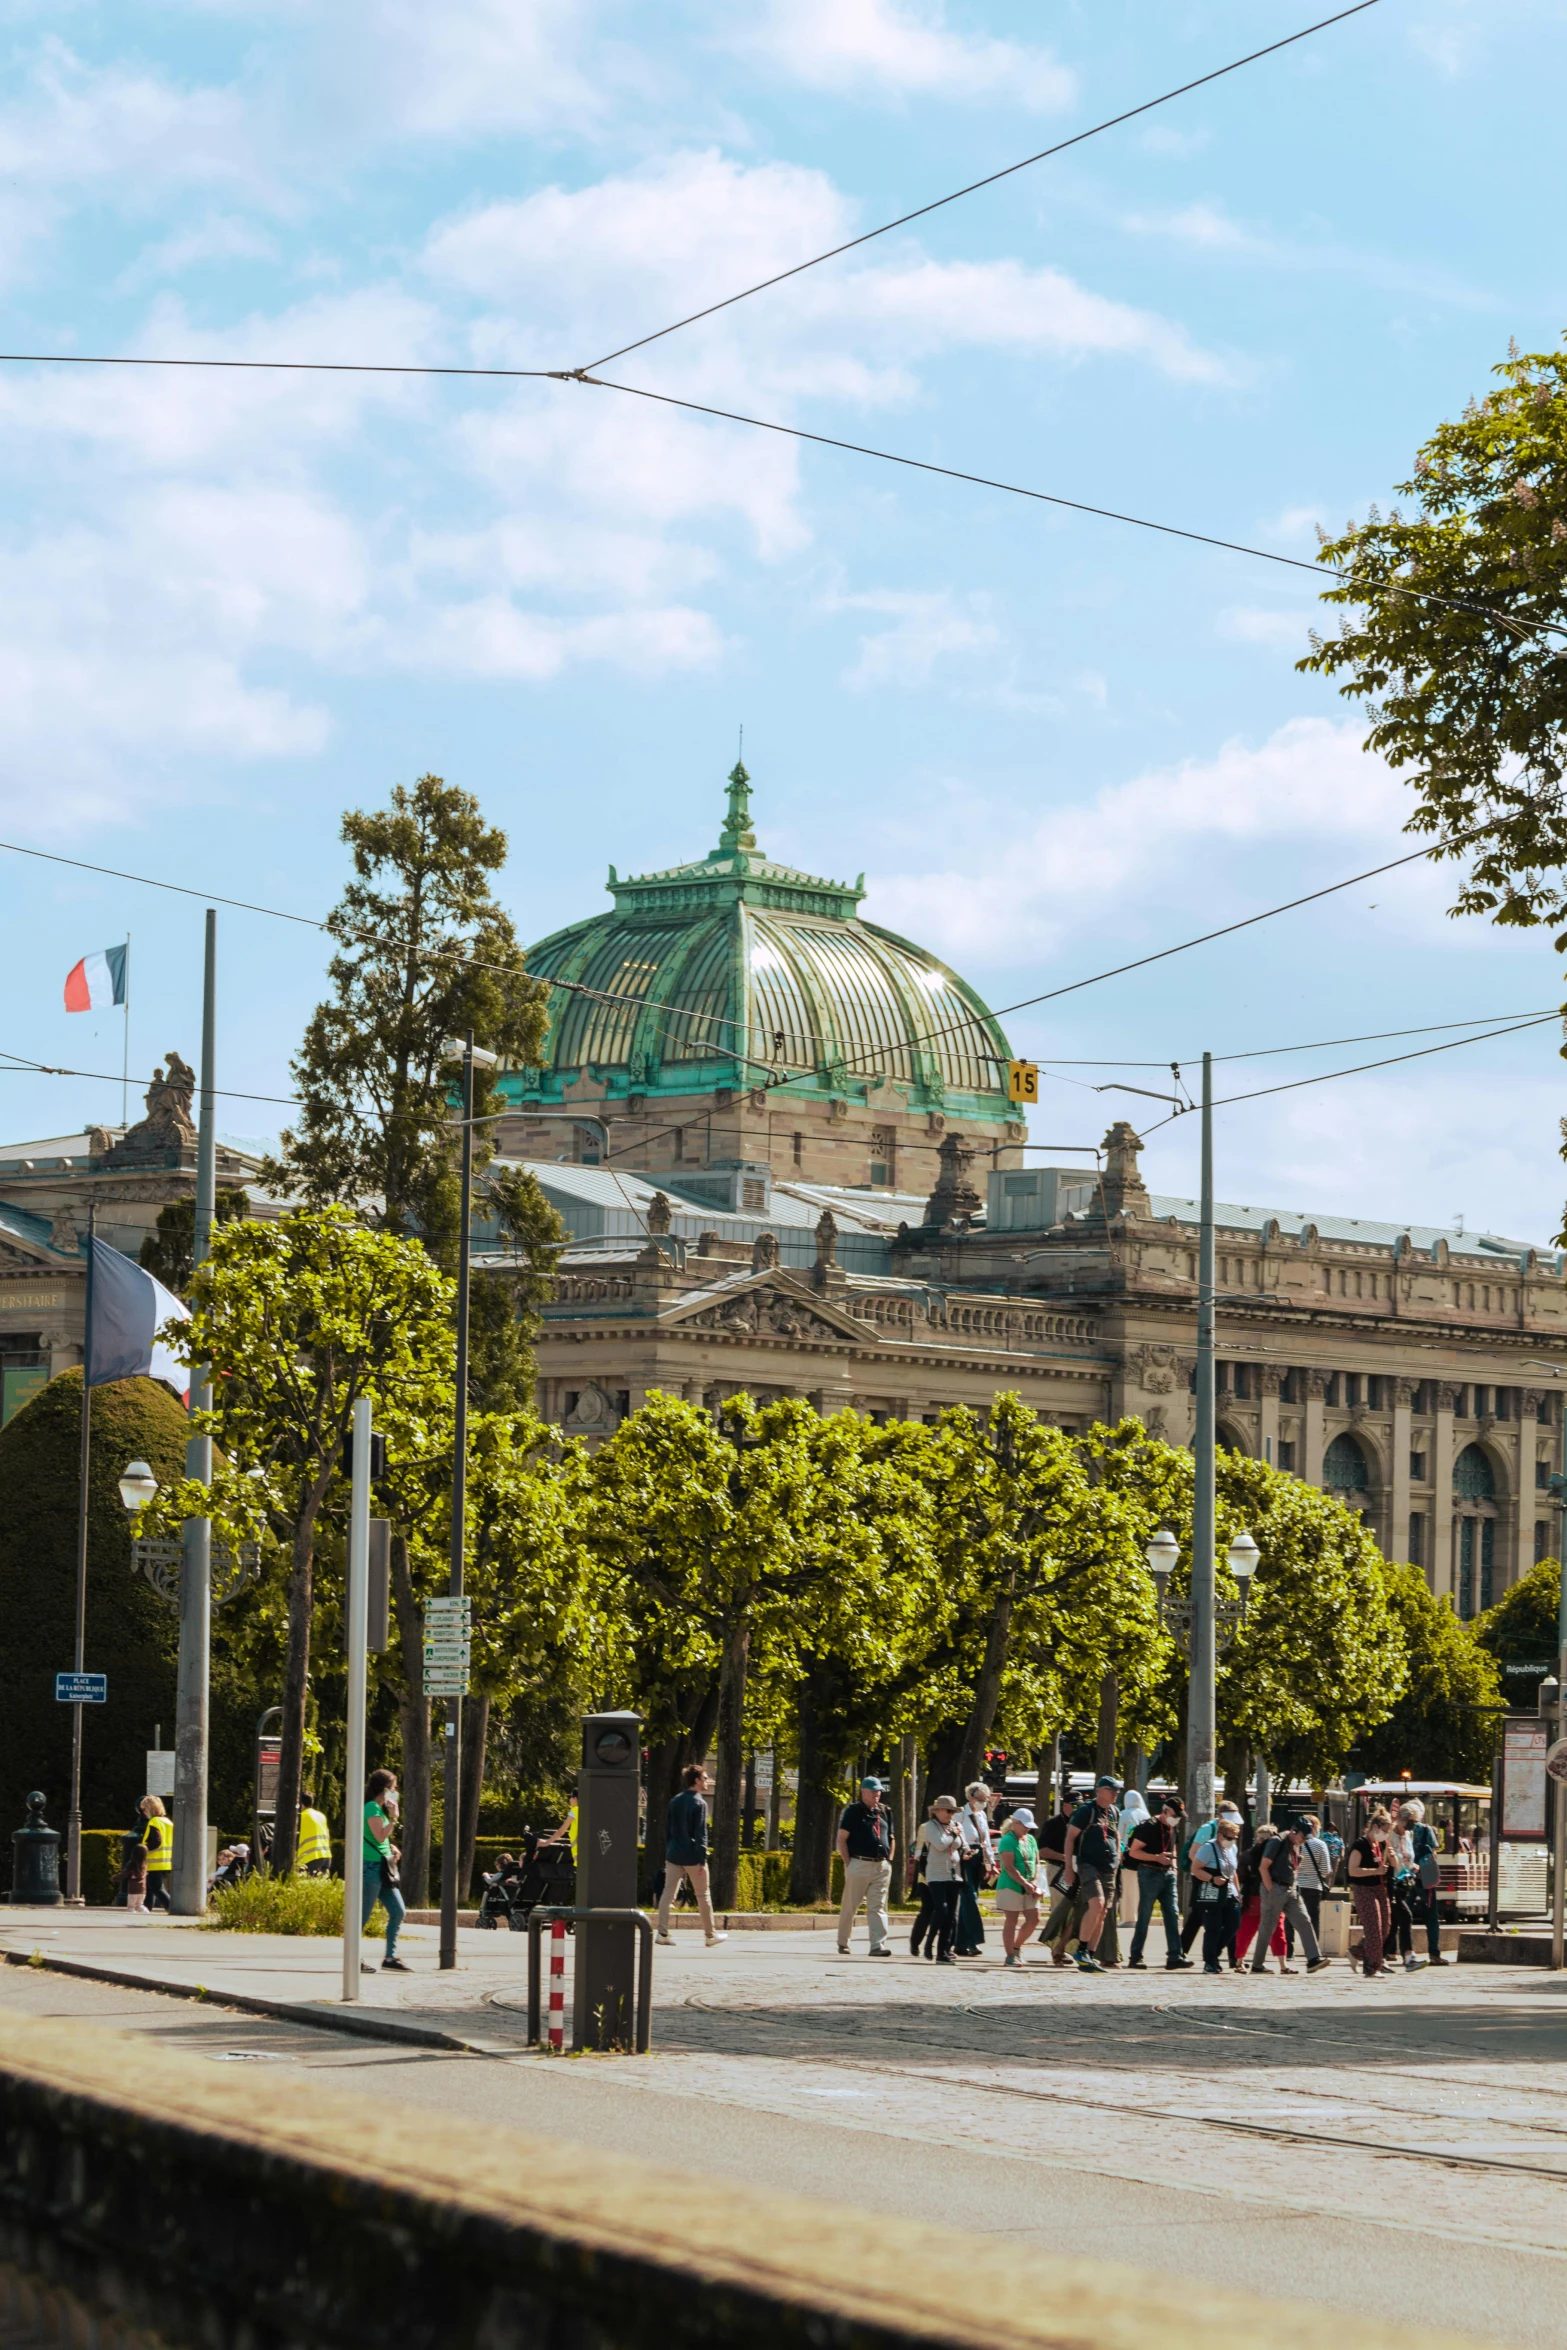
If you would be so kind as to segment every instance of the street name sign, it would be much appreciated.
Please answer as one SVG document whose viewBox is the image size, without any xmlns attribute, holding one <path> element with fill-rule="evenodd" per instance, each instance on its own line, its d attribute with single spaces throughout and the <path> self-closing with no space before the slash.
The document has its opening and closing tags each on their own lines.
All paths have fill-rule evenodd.
<svg viewBox="0 0 1567 2350">
<path fill-rule="evenodd" d="M 57 1672 L 55 1679 L 55 1698 L 58 1703 L 101 1704 L 107 1702 L 107 1675 L 99 1673 L 73 1672 Z"/>
</svg>

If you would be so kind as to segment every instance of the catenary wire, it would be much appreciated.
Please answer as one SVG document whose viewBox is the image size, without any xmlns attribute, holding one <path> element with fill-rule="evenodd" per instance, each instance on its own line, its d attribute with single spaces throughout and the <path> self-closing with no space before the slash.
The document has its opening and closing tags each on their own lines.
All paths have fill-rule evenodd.
<svg viewBox="0 0 1567 2350">
<path fill-rule="evenodd" d="M 1337 566 L 1318 563 L 1102 506 L 798 427 L 577 371 L 568 380 L 805 442 L 871 458 L 921 472 L 1231 552 L 1355 586 L 1354 574 Z M 1497 622 L 1524 638 L 1536 633 L 1567 635 L 1567 623 L 1521 618 L 1469 600 L 1445 596 L 1400 580 L 1385 580 L 1364 591 L 1365 595 L 1386 594 Z"/>
<path fill-rule="evenodd" d="M 1543 1007 L 1535 1012 L 1506 1015 L 1479 1015 L 1469 1018 L 1359 1036 L 1319 1040 L 1300 1044 L 1212 1055 L 1214 1062 L 1244 1061 L 1292 1052 L 1325 1049 L 1362 1042 L 1388 1040 L 1399 1037 L 1479 1025 L 1492 1021 L 1524 1021 L 1548 1015 Z M 1065 1067 L 1092 1066 L 1133 1067 L 1166 1070 L 1171 1064 L 1171 1056 L 1161 1060 L 1120 1060 L 1112 1058 L 1065 1058 L 1051 1055 L 1048 1062 L 1052 1071 Z M 1199 1053 L 1173 1057 L 1187 1063 L 1201 1057 Z"/>
<path fill-rule="evenodd" d="M 500 380 L 548 380 L 604 389 L 697 414 L 914 470 L 1229 552 L 1355 586 L 1354 573 L 1168 523 L 844 439 L 596 376 L 580 369 L 464 369 L 373 363 L 342 363 L 113 356 L 54 353 L 0 353 L 0 363 L 206 368 L 235 367 L 262 370 L 488 376 Z M 1404 580 L 1382 580 L 1362 590 L 1366 600 L 1379 593 L 1491 621 L 1524 640 L 1539 634 L 1567 635 L 1567 624 L 1506 613 L 1466 598 L 1447 597 Z"/>
<path fill-rule="evenodd" d="M 1473 1036 L 1451 1039 L 1446 1042 L 1342 1070 L 1325 1073 L 1217 1100 L 1211 1105 L 1215 1109 L 1308 1087 L 1442 1053 L 1501 1036 L 1510 1036 L 1559 1019 L 1561 1013 L 1554 1011 L 1539 1017 Z M 1184 1107 L 1167 1118 L 1156 1122 L 1145 1130 L 1149 1135 L 1179 1117 L 1196 1113 Z"/>
<path fill-rule="evenodd" d="M 1176 945 L 998 1009 L 989 1015 L 997 1021 L 1117 976 L 1121 976 L 1240 931 L 1406 865 L 1420 861 L 1483 836 L 1491 827 L 1485 826 L 1465 833 L 1446 835 L 1427 847 L 1340 881 Z M 929 1032 L 914 1042 L 927 1044 L 959 1031 L 959 1024 Z M 856 1060 L 841 1065 L 853 1069 Z"/>
<path fill-rule="evenodd" d="M 1356 4 L 1124 111 L 1026 157 L 764 279 L 586 364 L 599 367 L 658 341 L 832 260 L 1081 144 L 1344 21 L 1377 4 L 1377 0 L 1356 0 Z"/>
</svg>

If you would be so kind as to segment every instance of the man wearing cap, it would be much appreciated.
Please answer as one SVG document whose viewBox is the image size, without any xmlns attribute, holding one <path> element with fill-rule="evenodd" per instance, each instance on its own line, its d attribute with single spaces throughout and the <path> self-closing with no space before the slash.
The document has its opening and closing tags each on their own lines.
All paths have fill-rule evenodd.
<svg viewBox="0 0 1567 2350">
<path fill-rule="evenodd" d="M 1066 1841 L 1063 1881 L 1076 1886 L 1082 1898 L 1078 1945 L 1073 1957 L 1081 1972 L 1103 1971 L 1096 1952 L 1114 1887 L 1120 1852 L 1117 1800 L 1122 1782 L 1109 1773 L 1099 1777 L 1092 1797 L 1073 1812 Z"/>
<path fill-rule="evenodd" d="M 836 1847 L 843 1865 L 844 1883 L 838 1921 L 837 1941 L 840 1954 L 849 1955 L 851 1932 L 861 1904 L 866 1906 L 871 1956 L 892 1956 L 888 1910 L 895 1842 L 890 1814 L 882 1807 L 883 1782 L 871 1776 L 860 1782 L 857 1798 L 844 1809 L 836 1836 Z"/>
</svg>

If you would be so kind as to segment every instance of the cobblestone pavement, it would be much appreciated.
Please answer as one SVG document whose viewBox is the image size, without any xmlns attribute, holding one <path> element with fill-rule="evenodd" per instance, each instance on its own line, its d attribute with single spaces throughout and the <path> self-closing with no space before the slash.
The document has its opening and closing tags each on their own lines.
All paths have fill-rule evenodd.
<svg viewBox="0 0 1567 2350">
<path fill-rule="evenodd" d="M 284 2059 L 350 2071 L 356 2087 L 522 2127 L 609 2141 L 700 2169 L 734 2167 L 831 2192 L 848 2179 L 873 2207 L 919 2209 L 933 2190 L 1001 2226 L 1015 2207 L 1040 2242 L 1059 2240 L 1040 2210 L 1075 2215 L 1090 2192 L 1133 2214 L 1151 2246 L 1178 2234 L 1180 2262 L 1204 2218 L 1243 2225 L 1245 2244 L 1294 2246 L 1282 2291 L 1419 2317 L 1520 2343 L 1559 2345 L 1567 2274 L 1567 1984 L 1533 1968 L 1449 1967 L 1367 1984 L 1341 1963 L 1316 1979 L 1119 1971 L 1093 1978 L 1039 1964 L 1007 1972 L 998 1955 L 944 1969 L 908 1958 L 839 1957 L 823 1935 L 736 1935 L 711 1951 L 689 1938 L 655 1954 L 654 2057 L 562 2063 L 524 2049 L 525 1945 L 521 1936 L 464 1934 L 455 1973 L 435 1974 L 435 1934 L 409 1932 L 410 1976 L 366 1978 L 366 1992 L 388 2016 L 461 2030 L 491 2061 L 397 2052 L 157 1999 L 131 2009 L 131 2028 L 160 2028 L 216 2056 Z M 320 2017 L 337 1989 L 338 1946 L 38 1919 L 0 1923 L 0 1946 L 91 1953 L 103 1963 L 205 1983 L 213 1997 L 254 1984 Z M 62 2011 L 98 1987 L 13 1967 L 0 1969 L 0 2003 Z M 91 2010 L 94 2019 L 125 2027 L 126 2011 Z"/>
</svg>

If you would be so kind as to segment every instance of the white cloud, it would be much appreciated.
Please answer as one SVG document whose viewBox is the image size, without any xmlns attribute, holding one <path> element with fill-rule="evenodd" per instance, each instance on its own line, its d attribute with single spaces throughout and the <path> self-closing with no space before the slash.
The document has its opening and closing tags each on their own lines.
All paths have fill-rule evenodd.
<svg viewBox="0 0 1567 2350">
<path fill-rule="evenodd" d="M 868 911 L 894 929 L 929 941 L 952 961 L 994 963 L 1016 949 L 1036 958 L 1083 928 L 1098 928 L 1105 905 L 1114 904 L 1128 934 L 1140 935 L 1143 916 L 1163 911 L 1178 876 L 1195 865 L 1205 889 L 1212 890 L 1219 861 L 1290 841 L 1316 846 L 1331 839 L 1352 859 L 1357 840 L 1394 841 L 1408 812 L 1407 791 L 1380 760 L 1365 753 L 1357 726 L 1303 717 L 1286 723 L 1260 745 L 1234 738 L 1209 759 L 1188 759 L 1104 788 L 1085 801 L 1052 807 L 1031 831 L 999 818 L 993 807 L 966 828 L 971 837 L 1004 843 L 994 856 L 965 869 L 902 873 L 877 881 Z M 1425 895 L 1445 886 L 1428 879 Z"/>
<path fill-rule="evenodd" d="M 861 637 L 857 660 L 842 673 L 842 682 L 852 691 L 863 692 L 887 687 L 918 688 L 929 683 L 936 662 L 992 654 L 1001 644 L 1000 630 L 986 616 L 988 599 L 976 595 L 960 599 L 948 593 L 877 592 L 831 597 L 827 609 L 878 613 L 892 618 L 893 626 Z"/>
<path fill-rule="evenodd" d="M 621 85 L 651 82 L 650 70 L 599 37 L 592 0 L 446 0 L 437 8 L 422 0 L 343 0 L 343 5 L 318 9 L 314 73 L 324 107 L 351 120 L 360 138 L 419 137 L 443 141 L 533 131 L 553 139 L 600 130 L 614 112 Z"/>
<path fill-rule="evenodd" d="M 552 186 L 522 201 L 492 204 L 438 227 L 425 246 L 424 264 L 433 281 L 491 307 L 471 329 L 478 352 L 521 364 L 576 365 L 846 241 L 859 223 L 845 198 L 821 172 L 781 163 L 746 167 L 712 150 L 677 155 L 574 191 Z M 1070 358 L 1129 358 L 1181 380 L 1223 381 L 1234 371 L 1160 315 L 1090 291 L 1058 269 L 1003 261 L 938 263 L 906 244 L 867 264 L 832 263 L 770 290 L 757 305 L 741 304 L 657 349 L 658 383 L 684 392 L 821 396 L 878 402 L 911 394 L 910 360 L 966 346 Z"/>
<path fill-rule="evenodd" d="M 936 0 L 771 0 L 759 27 L 747 31 L 736 45 L 758 50 L 807 87 L 902 96 L 933 95 L 944 100 L 999 99 L 1031 111 L 1057 111 L 1076 96 L 1076 78 L 1044 49 L 953 29 Z"/>
<path fill-rule="evenodd" d="M 1220 612 L 1217 625 L 1220 634 L 1238 641 L 1292 649 L 1303 656 L 1308 648 L 1308 631 L 1317 615 L 1307 610 L 1292 612 L 1261 607 L 1237 606 Z"/>
<path fill-rule="evenodd" d="M 1218 207 L 1199 200 L 1171 212 L 1159 214 L 1132 214 L 1125 218 L 1124 226 L 1135 233 L 1161 235 L 1178 242 L 1202 248 L 1254 252 L 1266 250 L 1263 241 L 1228 218 Z"/>
<path fill-rule="evenodd" d="M 243 219 L 231 215 L 209 214 L 205 219 L 176 232 L 149 247 L 119 276 L 118 289 L 130 292 L 156 278 L 179 276 L 194 268 L 246 260 L 275 261 L 280 257 L 277 239 Z"/>
</svg>

